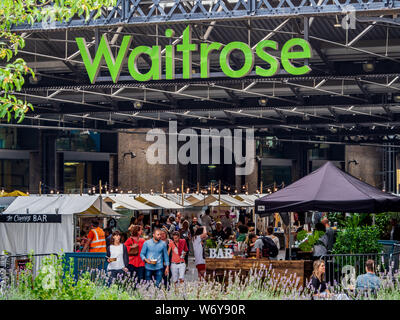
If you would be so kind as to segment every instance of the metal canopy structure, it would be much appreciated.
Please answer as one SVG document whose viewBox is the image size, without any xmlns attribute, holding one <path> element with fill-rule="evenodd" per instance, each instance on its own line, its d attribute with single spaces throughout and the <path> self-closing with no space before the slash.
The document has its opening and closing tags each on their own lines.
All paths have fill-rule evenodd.
<svg viewBox="0 0 400 320">
<path fill-rule="evenodd" d="M 19 53 L 39 76 L 39 81 L 28 81 L 21 92 L 14 92 L 17 96 L 25 98 L 34 104 L 35 110 L 29 113 L 22 124 L 0 122 L 1 126 L 22 126 L 63 130 L 75 129 L 114 132 L 146 127 L 167 127 L 171 120 L 178 121 L 179 128 L 256 128 L 256 136 L 272 136 L 285 141 L 326 141 L 330 143 L 354 143 L 358 144 L 389 143 L 396 147 L 400 120 L 400 28 L 396 15 L 400 10 L 400 1 L 317 1 L 223 1 L 165 1 L 119 1 L 117 7 L 106 10 L 99 19 L 85 21 L 78 17 L 66 23 L 51 25 L 15 26 L 14 30 L 23 34 L 27 44 Z M 294 76 L 282 71 L 273 77 L 264 78 L 251 73 L 246 77 L 238 79 L 227 78 L 220 70 L 218 53 L 210 55 L 210 79 L 201 79 L 199 75 L 199 53 L 193 53 L 193 74 L 190 80 L 182 79 L 182 56 L 175 55 L 176 79 L 145 82 L 137 82 L 132 79 L 125 64 L 117 84 L 112 82 L 107 69 L 104 64 L 94 85 L 90 83 L 75 40 L 76 37 L 85 37 L 93 57 L 101 35 L 106 34 L 112 51 L 116 55 L 124 35 L 133 35 L 132 47 L 174 44 L 180 44 L 183 30 L 189 24 L 193 25 L 192 43 L 241 41 L 253 48 L 261 41 L 270 39 L 278 42 L 279 48 L 292 37 L 301 37 L 311 42 L 314 56 L 307 61 L 313 71 L 305 76 Z M 341 28 L 346 5 L 352 5 L 356 14 L 350 15 L 354 28 Z M 234 52 L 230 58 L 231 67 L 239 69 L 245 60 L 240 53 Z M 150 68 L 151 62 L 142 54 L 138 66 L 144 73 Z M 176 36 L 171 40 L 164 36 L 166 28 L 173 28 Z M 264 62 L 256 59 L 257 66 Z"/>
<path fill-rule="evenodd" d="M 118 0 L 116 6 L 111 8 L 104 8 L 98 18 L 93 20 L 97 12 L 92 12 L 87 20 L 84 16 L 75 17 L 68 21 L 61 23 L 38 23 L 15 26 L 13 30 L 37 30 L 50 29 L 100 27 L 106 25 L 110 26 L 131 25 L 142 25 L 152 23 L 171 23 L 193 21 L 218 21 L 238 19 L 248 19 L 272 17 L 280 17 L 309 16 L 329 14 L 340 14 L 349 10 L 349 6 L 355 11 L 359 12 L 374 13 L 384 12 L 390 14 L 400 7 L 400 1 L 390 0 L 370 0 L 366 2 L 359 0 L 349 0 L 345 1 L 333 0 L 285 0 L 280 1 L 262 0 L 196 0 L 192 1 L 170 0 Z"/>
</svg>

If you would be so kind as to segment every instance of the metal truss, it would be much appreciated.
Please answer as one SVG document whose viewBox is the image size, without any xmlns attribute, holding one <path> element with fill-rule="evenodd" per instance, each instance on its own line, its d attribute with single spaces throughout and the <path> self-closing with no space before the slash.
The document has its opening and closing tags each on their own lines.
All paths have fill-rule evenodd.
<svg viewBox="0 0 400 320">
<path fill-rule="evenodd" d="M 25 24 L 13 26 L 12 30 L 16 31 L 61 29 L 68 28 L 82 28 L 106 26 L 136 25 L 196 21 L 218 21 L 228 19 L 244 19 L 270 17 L 317 16 L 331 14 L 342 14 L 349 11 L 353 11 L 369 13 L 382 13 L 389 14 L 400 9 L 400 1 L 392 0 L 370 0 L 366 1 L 360 0 L 321 0 L 317 2 L 313 0 L 282 0 L 278 1 L 270 0 L 197 0 L 190 1 L 173 0 L 118 0 L 115 7 L 102 9 L 100 17 L 93 19 L 97 11 L 92 12 L 88 20 L 83 16 L 75 17 L 66 22 L 46 23 L 37 22 L 31 25 Z"/>
</svg>

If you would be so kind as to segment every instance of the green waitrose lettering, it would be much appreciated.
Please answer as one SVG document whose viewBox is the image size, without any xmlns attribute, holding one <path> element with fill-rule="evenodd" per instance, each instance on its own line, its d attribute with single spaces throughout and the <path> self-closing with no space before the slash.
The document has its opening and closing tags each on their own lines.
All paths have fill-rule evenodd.
<svg viewBox="0 0 400 320">
<path fill-rule="evenodd" d="M 312 71 L 308 65 L 293 65 L 293 60 L 304 60 L 312 57 L 312 52 L 310 44 L 302 38 L 293 38 L 287 41 L 283 46 L 280 53 L 281 65 L 277 58 L 267 53 L 264 49 L 280 50 L 277 42 L 270 40 L 260 41 L 254 50 L 245 43 L 237 41 L 224 45 L 217 42 L 196 44 L 192 44 L 192 33 L 191 26 L 187 26 L 183 32 L 181 43 L 177 45 L 171 44 L 165 46 L 165 54 L 163 58 L 161 46 L 138 46 L 131 51 L 128 58 L 128 70 L 133 79 L 139 81 L 162 80 L 162 70 L 164 65 L 165 73 L 165 79 L 170 80 L 175 79 L 175 52 L 182 52 L 182 79 L 190 79 L 192 75 L 192 53 L 200 50 L 200 78 L 206 78 L 210 77 L 210 52 L 219 52 L 219 64 L 222 71 L 227 77 L 236 78 L 244 77 L 254 70 L 255 56 L 268 63 L 269 68 L 255 66 L 255 73 L 260 76 L 265 77 L 273 76 L 279 72 L 281 66 L 291 75 L 302 75 Z M 95 82 L 104 58 L 104 60 L 114 83 L 118 82 L 123 63 L 129 51 L 129 47 L 132 41 L 132 36 L 127 35 L 123 37 L 121 45 L 115 58 L 111 50 L 107 39 L 103 34 L 93 60 L 90 54 L 85 38 L 75 38 L 91 83 Z M 236 71 L 230 64 L 230 55 L 235 51 L 241 51 L 244 56 L 244 63 Z M 148 55 L 151 62 L 150 69 L 144 73 L 138 70 L 137 63 L 140 55 Z M 174 38 L 174 30 L 167 29 L 164 35 L 168 38 Z"/>
</svg>

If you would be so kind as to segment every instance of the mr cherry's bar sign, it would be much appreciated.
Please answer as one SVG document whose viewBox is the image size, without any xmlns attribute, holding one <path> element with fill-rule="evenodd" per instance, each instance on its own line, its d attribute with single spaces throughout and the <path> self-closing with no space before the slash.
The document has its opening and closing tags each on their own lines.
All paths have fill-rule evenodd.
<svg viewBox="0 0 400 320">
<path fill-rule="evenodd" d="M 59 214 L 0 214 L 0 223 L 61 223 L 61 215 Z"/>
</svg>

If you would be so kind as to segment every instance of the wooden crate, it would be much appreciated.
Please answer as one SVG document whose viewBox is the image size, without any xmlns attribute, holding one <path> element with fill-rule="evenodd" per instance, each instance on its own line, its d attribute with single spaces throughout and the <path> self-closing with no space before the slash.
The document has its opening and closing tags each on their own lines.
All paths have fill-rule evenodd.
<svg viewBox="0 0 400 320">
<path fill-rule="evenodd" d="M 259 259 L 245 259 L 241 258 L 237 259 L 214 259 L 206 258 L 206 271 L 207 275 L 211 275 L 215 274 L 219 278 L 226 272 L 232 271 L 234 273 L 239 271 L 246 276 L 250 270 L 256 268 L 260 269 L 261 265 L 265 265 L 266 269 L 268 270 L 271 264 L 277 278 L 279 274 L 283 276 L 287 270 L 286 276 L 295 275 L 300 278 L 299 285 L 305 286 L 307 281 L 311 277 L 312 271 L 312 261 L 306 260 L 271 260 L 263 258 Z"/>
</svg>

